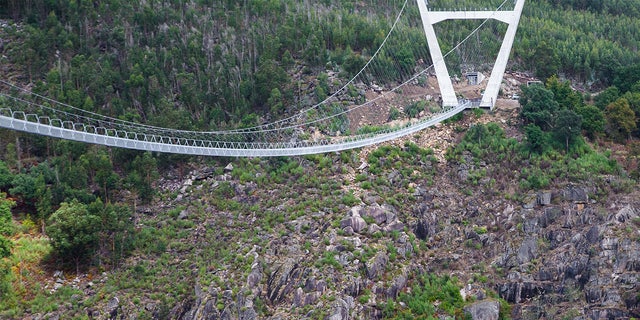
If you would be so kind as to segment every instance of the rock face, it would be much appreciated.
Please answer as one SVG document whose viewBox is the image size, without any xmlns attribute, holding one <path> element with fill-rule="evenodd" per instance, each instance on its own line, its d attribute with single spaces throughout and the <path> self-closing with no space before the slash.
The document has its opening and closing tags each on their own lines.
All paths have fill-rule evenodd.
<svg viewBox="0 0 640 320">
<path fill-rule="evenodd" d="M 105 313 L 108 315 L 109 319 L 116 319 L 118 316 L 118 311 L 120 306 L 120 302 L 118 298 L 119 297 L 113 297 L 113 298 L 109 300 L 106 311 Z"/>
<path fill-rule="evenodd" d="M 398 210 L 387 204 L 380 205 L 380 196 L 367 194 L 365 204 L 343 209 L 330 223 L 318 223 L 328 218 L 324 212 L 284 222 L 288 231 L 270 240 L 267 248 L 255 247 L 244 255 L 255 257 L 238 290 L 230 290 L 212 285 L 207 289 L 196 288 L 195 300 L 178 303 L 170 312 L 172 319 L 257 319 L 264 315 L 260 310 L 271 310 L 271 319 L 313 318 L 317 313 L 289 315 L 290 310 L 322 310 L 324 319 L 383 319 L 382 302 L 398 298 L 402 292 L 412 292 L 417 274 L 445 272 L 459 277 L 461 283 L 468 283 L 465 293 L 478 301 L 465 307 L 463 311 L 475 320 L 500 319 L 500 302 L 488 298 L 492 291 L 513 307 L 512 319 L 560 318 L 572 315 L 581 319 L 614 319 L 640 316 L 640 242 L 638 203 L 611 204 L 605 209 L 589 198 L 589 187 L 571 185 L 560 189 L 528 194 L 518 202 L 498 200 L 494 203 L 416 186 L 416 203 L 408 210 Z M 242 185 L 230 180 L 235 199 L 243 199 L 258 187 L 250 184 Z M 399 170 L 389 174 L 390 184 L 398 184 L 403 178 Z M 178 217 L 183 220 L 191 220 L 197 211 L 187 208 Z M 471 174 L 474 166 L 466 166 L 458 172 L 463 175 Z M 112 308 L 119 317 L 122 308 Z"/>
<path fill-rule="evenodd" d="M 186 228 L 177 231 L 187 234 L 199 252 L 210 252 L 204 259 L 212 259 L 207 268 L 199 269 L 180 257 L 179 248 L 185 243 L 171 243 L 165 256 L 175 257 L 167 265 L 186 269 L 186 274 L 195 276 L 194 293 L 168 307 L 159 301 L 144 301 L 135 309 L 123 298 L 86 310 L 86 314 L 99 318 L 129 318 L 143 308 L 157 318 L 186 319 L 384 319 L 386 302 L 393 299 L 397 311 L 409 308 L 401 299 L 417 290 L 419 276 L 427 274 L 455 277 L 463 295 L 470 303 L 464 309 L 466 316 L 480 320 L 509 316 L 514 319 L 626 319 L 640 316 L 640 197 L 623 197 L 607 200 L 595 197 L 592 186 L 571 185 L 551 190 L 532 192 L 510 200 L 459 191 L 460 185 L 448 186 L 445 180 L 456 179 L 459 172 L 467 179 L 488 164 L 474 163 L 469 164 L 435 179 L 433 188 L 419 179 L 403 184 L 412 172 L 408 170 L 394 170 L 381 176 L 391 179 L 376 190 L 364 190 L 359 206 L 319 202 L 312 209 L 299 205 L 293 211 L 288 203 L 273 205 L 268 213 L 261 211 L 264 200 L 256 196 L 262 188 L 254 182 L 239 182 L 229 173 L 219 176 L 194 173 L 184 189 L 181 212 L 174 219 Z M 192 203 L 196 188 L 207 183 L 211 189 L 224 188 L 225 197 L 249 209 L 239 212 L 217 209 L 215 202 Z M 383 188 L 413 188 L 404 194 L 399 190 L 393 206 L 385 202 L 389 199 Z M 210 253 L 211 242 L 225 249 Z M 512 309 L 512 315 L 501 315 L 500 310 Z M 59 287 L 68 284 L 58 275 Z M 271 189 L 275 199 L 282 195 Z M 153 224 L 162 227 L 169 222 Z"/>
<path fill-rule="evenodd" d="M 587 189 L 584 187 L 572 185 L 565 188 L 562 192 L 562 193 L 566 201 L 571 201 L 575 203 L 587 203 L 589 199 Z"/>
<path fill-rule="evenodd" d="M 527 238 L 522 244 L 518 250 L 517 255 L 517 260 L 520 265 L 524 264 L 529 262 L 536 257 L 538 249 L 537 244 L 537 238 Z"/>
<path fill-rule="evenodd" d="M 416 208 L 415 213 L 418 218 L 416 225 L 414 229 L 414 233 L 419 239 L 423 240 L 427 240 L 438 232 L 438 220 L 434 213 L 430 212 L 427 204 L 423 203 Z"/>
<path fill-rule="evenodd" d="M 472 304 L 466 307 L 465 308 L 465 312 L 469 314 L 473 320 L 498 320 L 500 315 L 499 313 L 500 309 L 500 304 L 496 301 L 485 301 Z"/>
<path fill-rule="evenodd" d="M 538 285 L 535 281 L 525 282 L 518 281 L 516 282 L 511 282 L 505 283 L 500 286 L 499 291 L 500 296 L 510 303 L 520 303 L 531 299 L 536 297 L 545 292 L 544 288 L 538 286 Z"/>
<path fill-rule="evenodd" d="M 331 312 L 327 319 L 330 320 L 346 320 L 350 319 L 350 310 L 352 306 L 353 302 L 353 297 L 347 301 L 342 299 L 338 299 L 334 304 Z"/>
<path fill-rule="evenodd" d="M 380 206 L 376 205 L 374 206 L 370 206 L 363 209 L 361 213 L 363 217 L 370 217 L 377 225 L 381 225 L 386 222 L 387 216 L 387 214 L 384 208 Z"/>
<path fill-rule="evenodd" d="M 267 298 L 270 303 L 277 304 L 287 297 L 294 289 L 301 277 L 303 270 L 294 260 L 288 259 L 282 264 L 276 266 L 267 281 Z"/>
<path fill-rule="evenodd" d="M 367 277 L 372 280 L 374 280 L 381 275 L 384 271 L 389 259 L 386 253 L 380 252 L 373 258 L 365 264 Z"/>
</svg>

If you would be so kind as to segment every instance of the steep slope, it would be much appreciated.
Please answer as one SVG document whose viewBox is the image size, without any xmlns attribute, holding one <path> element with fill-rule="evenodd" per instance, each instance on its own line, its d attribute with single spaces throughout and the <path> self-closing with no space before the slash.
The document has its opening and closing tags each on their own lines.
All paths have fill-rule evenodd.
<svg viewBox="0 0 640 320">
<path fill-rule="evenodd" d="M 89 313 L 97 318 L 120 317 L 199 319 L 373 319 L 425 315 L 462 317 L 465 310 L 477 318 L 484 312 L 496 317 L 531 319 L 545 318 L 606 319 L 637 317 L 640 312 L 640 298 L 637 293 L 640 270 L 640 207 L 638 187 L 619 174 L 554 178 L 547 189 L 525 193 L 516 180 L 535 165 L 507 157 L 490 162 L 464 150 L 460 159 L 451 155 L 463 144 L 462 135 L 470 135 L 474 124 L 497 119 L 506 132 L 517 132 L 509 122 L 516 110 L 478 116 L 470 113 L 461 121 L 448 124 L 388 146 L 341 154 L 288 159 L 234 161 L 226 168 L 204 165 L 191 172 L 186 180 L 164 180 L 161 201 L 140 211 L 136 225 L 144 243 L 122 268 L 99 277 L 73 307 L 52 313 L 68 316 Z M 452 284 L 464 299 L 452 295 L 422 302 L 419 294 L 433 288 L 445 293 Z M 422 149 L 411 141 L 432 145 L 437 141 L 434 151 Z M 444 152 L 447 140 L 454 145 Z"/>
</svg>

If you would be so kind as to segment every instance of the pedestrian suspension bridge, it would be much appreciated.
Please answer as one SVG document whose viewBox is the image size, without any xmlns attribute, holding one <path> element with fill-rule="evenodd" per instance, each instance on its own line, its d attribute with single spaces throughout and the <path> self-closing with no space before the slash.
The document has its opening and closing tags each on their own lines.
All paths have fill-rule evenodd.
<svg viewBox="0 0 640 320">
<path fill-rule="evenodd" d="M 506 0 L 496 8 L 477 10 L 444 10 L 431 7 L 428 0 L 406 0 L 380 47 L 358 73 L 324 101 L 279 120 L 249 128 L 205 132 L 170 129 L 126 121 L 83 110 L 40 95 L 0 78 L 0 127 L 52 137 L 108 146 L 160 152 L 210 156 L 255 157 L 288 156 L 333 152 L 376 144 L 412 134 L 448 119 L 468 108 L 494 108 L 524 4 L 524 0 Z M 455 93 L 446 59 L 474 41 L 478 32 L 489 20 L 507 24 L 507 29 L 489 78 L 481 98 L 469 99 Z M 404 20 L 416 3 L 425 35 L 425 58 L 414 56 L 416 61 L 412 69 L 398 63 L 397 68 L 409 71 L 399 76 L 406 81 L 394 86 L 387 84 L 381 89 L 376 80 L 379 73 L 374 72 L 383 57 L 394 57 L 394 52 L 384 51 L 394 36 L 400 36 L 410 23 Z M 387 113 L 393 108 L 402 109 L 421 100 L 429 98 L 424 95 L 412 95 L 416 88 L 428 87 L 428 80 L 435 72 L 440 98 L 416 118 L 403 119 L 375 125 L 358 123 L 364 113 Z M 444 20 L 479 20 L 480 25 L 444 55 L 441 50 L 434 26 Z M 483 51 L 482 44 L 476 43 L 476 50 Z M 432 61 L 429 66 L 424 61 Z"/>
</svg>

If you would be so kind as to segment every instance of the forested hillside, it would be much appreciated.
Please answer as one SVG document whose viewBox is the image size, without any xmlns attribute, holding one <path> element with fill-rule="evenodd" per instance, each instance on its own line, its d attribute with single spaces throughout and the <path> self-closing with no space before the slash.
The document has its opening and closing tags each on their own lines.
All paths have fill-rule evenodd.
<svg viewBox="0 0 640 320">
<path fill-rule="evenodd" d="M 475 109 L 433 130 L 379 148 L 296 158 L 250 159 L 198 158 L 96 146 L 0 129 L 0 318 L 49 317 L 106 319 L 124 315 L 142 319 L 254 318 L 311 319 L 386 318 L 412 319 L 447 315 L 460 319 L 485 302 L 497 317 L 591 319 L 639 316 L 640 205 L 637 201 L 640 151 L 640 0 L 528 0 L 507 70 L 541 80 L 542 85 L 522 86 L 516 106 L 488 113 Z M 178 129 L 210 131 L 252 126 L 287 117 L 322 100 L 357 73 L 382 43 L 405 2 L 401 0 L 103 0 L 0 0 L 0 79 L 83 110 L 125 120 Z M 408 19 L 402 20 L 371 72 L 376 84 L 392 86 L 408 79 L 416 63 L 431 64 L 416 3 L 410 0 L 405 8 Z M 470 34 L 479 22 L 446 21 L 436 26 L 445 53 Z M 512 0 L 429 0 L 432 10 L 513 7 Z M 504 26 L 494 21 L 474 36 L 467 50 L 497 52 Z M 418 117 L 427 103 L 415 103 L 393 116 Z M 467 57 L 461 56 L 447 61 L 454 77 Z"/>
<path fill-rule="evenodd" d="M 44 2 L 9 1 L 2 14 L 21 25 L 7 28 L 12 40 L 6 43 L 4 53 L 17 70 L 9 79 L 19 83 L 32 83 L 35 91 L 69 104 L 116 117 L 181 128 L 216 129 L 237 125 L 250 113 L 262 115 L 270 109 L 269 98 L 274 88 L 279 90 L 287 110 L 314 102 L 302 100 L 297 83 L 303 81 L 300 72 L 317 75 L 333 63 L 348 76 L 357 71 L 382 41 L 403 1 L 146 1 L 78 1 Z M 513 62 L 519 71 L 532 70 L 543 80 L 554 74 L 561 74 L 576 81 L 577 85 L 598 90 L 609 85 L 634 83 L 626 70 L 640 63 L 638 53 L 640 25 L 637 9 L 627 2 L 609 2 L 601 8 L 602 4 L 577 4 L 536 1 L 527 3 L 515 46 Z M 423 37 L 415 3 L 410 3 L 408 10 L 416 17 L 413 28 L 407 28 L 406 42 L 391 44 L 417 53 L 425 48 L 413 48 L 419 41 L 411 40 Z M 470 29 L 452 27 L 439 30 L 450 47 L 465 37 Z M 433 1 L 433 8 L 474 7 L 473 3 Z M 475 1 L 477 6 L 498 7 L 500 1 Z"/>
</svg>

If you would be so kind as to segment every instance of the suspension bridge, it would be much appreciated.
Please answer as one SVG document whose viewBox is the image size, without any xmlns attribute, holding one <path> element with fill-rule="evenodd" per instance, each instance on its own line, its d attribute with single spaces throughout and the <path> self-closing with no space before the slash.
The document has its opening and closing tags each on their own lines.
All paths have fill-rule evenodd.
<svg viewBox="0 0 640 320">
<path fill-rule="evenodd" d="M 506 0 L 497 8 L 490 10 L 468 11 L 432 10 L 427 0 L 416 0 L 426 37 L 429 58 L 433 63 L 407 77 L 406 81 L 359 104 L 344 102 L 354 100 L 347 97 L 355 86 L 362 86 L 366 83 L 375 83 L 375 74 L 369 70 L 376 67 L 377 59 L 385 54 L 384 50 L 391 36 L 398 31 L 401 20 L 411 2 L 407 0 L 398 14 L 388 34 L 378 49 L 360 71 L 340 89 L 323 101 L 286 118 L 250 128 L 205 132 L 180 130 L 158 127 L 126 121 L 83 110 L 37 94 L 4 80 L 0 80 L 0 127 L 45 136 L 108 146 L 159 152 L 209 156 L 254 157 L 291 156 L 333 152 L 372 145 L 412 134 L 446 120 L 470 107 L 494 108 L 524 4 L 524 0 Z M 488 20 L 495 20 L 509 25 L 481 99 L 464 99 L 455 93 L 445 61 L 446 57 L 470 39 Z M 416 119 L 406 119 L 372 127 L 361 127 L 348 134 L 340 132 L 347 131 L 345 123 L 358 120 L 351 115 L 379 111 L 381 107 L 388 111 L 391 106 L 404 106 L 415 102 L 415 97 L 402 99 L 403 90 L 414 87 L 431 72 L 435 72 L 441 96 L 441 103 Z M 446 20 L 482 20 L 481 24 L 446 55 L 442 53 L 433 25 Z M 509 9 L 503 8 L 511 1 L 514 6 Z"/>
</svg>

